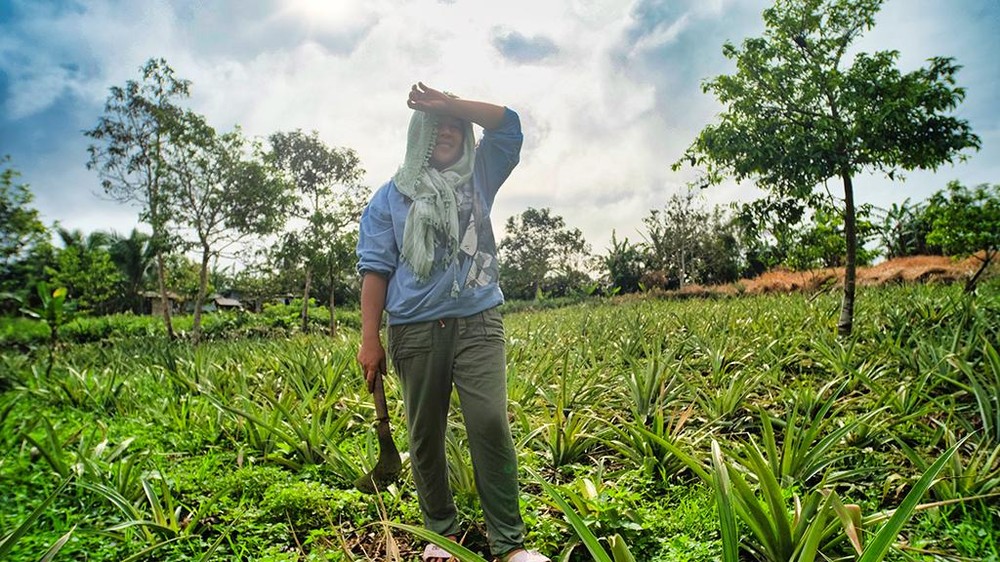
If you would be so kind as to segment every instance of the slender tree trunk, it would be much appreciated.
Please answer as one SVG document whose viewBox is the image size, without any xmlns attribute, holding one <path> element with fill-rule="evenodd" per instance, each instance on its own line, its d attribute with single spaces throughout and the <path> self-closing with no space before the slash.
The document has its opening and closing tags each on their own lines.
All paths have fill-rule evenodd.
<svg viewBox="0 0 1000 562">
<path fill-rule="evenodd" d="M 336 310 L 335 305 L 335 276 L 333 271 L 330 271 L 328 278 L 330 283 L 329 302 L 330 321 L 329 322 L 329 331 L 331 336 L 336 336 L 337 324 L 335 314 Z"/>
<path fill-rule="evenodd" d="M 173 341 L 176 337 L 172 326 L 171 315 L 171 303 L 167 291 L 165 277 L 166 271 L 165 264 L 162 252 L 158 250 L 156 255 L 158 286 L 163 310 L 163 315 L 166 329 L 169 341 Z"/>
<path fill-rule="evenodd" d="M 851 336 L 853 325 L 854 306 L 856 287 L 856 268 L 857 240 L 855 206 L 853 195 L 853 189 L 852 178 L 848 172 L 842 172 L 845 196 L 844 222 L 845 226 L 846 252 L 845 275 L 843 299 L 841 313 L 838 323 L 838 336 L 845 338 Z"/>
<path fill-rule="evenodd" d="M 305 271 L 305 281 L 301 316 L 302 326 L 302 333 L 308 333 L 308 324 L 309 314 L 308 310 L 312 271 L 311 266 L 307 265 Z"/>
<path fill-rule="evenodd" d="M 335 289 L 331 287 L 329 298 L 330 322 L 329 321 L 330 336 L 336 336 L 337 326 L 335 315 L 336 310 L 335 307 Z"/>
<path fill-rule="evenodd" d="M 195 345 L 200 341 L 201 331 L 202 309 L 206 297 L 208 276 L 207 270 L 210 258 L 209 247 L 203 247 L 201 265 L 199 273 L 199 289 L 195 301 L 195 306 L 193 319 L 192 338 Z"/>
<path fill-rule="evenodd" d="M 680 267 L 679 284 L 679 288 L 684 288 L 685 284 L 686 272 L 686 253 L 683 248 L 680 254 Z"/>
<path fill-rule="evenodd" d="M 997 253 L 997 250 L 991 249 L 986 249 L 980 266 L 973 276 L 967 280 L 963 291 L 968 294 L 975 292 L 981 275 L 987 270 L 994 257 Z"/>
<path fill-rule="evenodd" d="M 162 162 L 161 135 L 160 128 L 162 124 L 157 122 L 154 144 L 155 159 L 149 186 L 149 222 L 152 228 L 152 242 L 155 243 L 158 281 L 165 325 L 169 341 L 177 339 L 173 329 L 171 317 L 171 303 L 167 293 L 166 280 L 166 269 L 163 254 L 162 244 L 165 237 L 165 221 L 161 218 L 160 166 Z"/>
</svg>

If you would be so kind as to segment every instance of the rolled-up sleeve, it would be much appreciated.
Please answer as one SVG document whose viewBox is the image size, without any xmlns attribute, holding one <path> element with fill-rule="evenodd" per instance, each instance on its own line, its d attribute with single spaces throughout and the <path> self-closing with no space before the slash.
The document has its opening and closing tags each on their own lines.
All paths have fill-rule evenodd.
<svg viewBox="0 0 1000 562">
<path fill-rule="evenodd" d="M 356 252 L 358 259 L 357 270 L 360 275 L 371 272 L 380 274 L 388 278 L 395 272 L 398 261 L 398 251 L 388 198 L 388 184 L 377 191 L 361 216 L 358 241 Z"/>
<path fill-rule="evenodd" d="M 488 204 L 491 206 L 496 193 L 518 163 L 523 139 L 519 115 L 509 108 L 505 108 L 503 121 L 497 128 L 484 130 L 484 136 L 478 147 L 476 163 L 477 171 L 482 181 L 481 185 Z"/>
</svg>

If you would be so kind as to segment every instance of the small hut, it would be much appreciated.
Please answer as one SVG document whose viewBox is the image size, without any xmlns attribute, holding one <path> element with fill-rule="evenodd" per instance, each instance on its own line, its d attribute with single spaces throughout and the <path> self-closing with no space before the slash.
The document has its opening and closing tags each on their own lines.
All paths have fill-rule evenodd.
<svg viewBox="0 0 1000 562">
<path fill-rule="evenodd" d="M 144 311 L 152 315 L 157 316 L 163 314 L 163 304 L 159 292 L 153 291 L 146 291 L 141 294 L 144 300 Z M 170 305 L 170 310 L 172 314 L 180 313 L 184 299 L 172 291 L 167 291 L 167 295 Z"/>
<path fill-rule="evenodd" d="M 220 294 L 213 294 L 208 300 L 203 310 L 208 311 L 236 311 L 243 310 L 243 305 L 238 299 L 227 297 Z M 211 309 L 207 308 L 211 305 Z"/>
</svg>

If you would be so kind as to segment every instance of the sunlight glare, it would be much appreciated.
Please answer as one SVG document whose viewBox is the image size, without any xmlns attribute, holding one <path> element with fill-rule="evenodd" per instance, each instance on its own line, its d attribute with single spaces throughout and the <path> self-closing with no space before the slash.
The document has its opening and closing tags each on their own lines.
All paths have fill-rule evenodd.
<svg viewBox="0 0 1000 562">
<path fill-rule="evenodd" d="M 285 8 L 284 12 L 308 23 L 317 24 L 336 24 L 352 19 L 357 12 L 357 3 L 344 0 L 285 0 Z"/>
</svg>

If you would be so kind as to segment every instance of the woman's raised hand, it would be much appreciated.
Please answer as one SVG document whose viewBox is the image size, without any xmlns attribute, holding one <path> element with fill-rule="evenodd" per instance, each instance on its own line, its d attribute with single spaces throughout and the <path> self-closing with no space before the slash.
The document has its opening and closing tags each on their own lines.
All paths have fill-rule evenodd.
<svg viewBox="0 0 1000 562">
<path fill-rule="evenodd" d="M 450 96 L 442 92 L 429 87 L 421 82 L 412 86 L 409 95 L 407 105 L 412 109 L 437 114 L 447 114 L 447 110 L 450 102 L 455 99 Z"/>
</svg>

